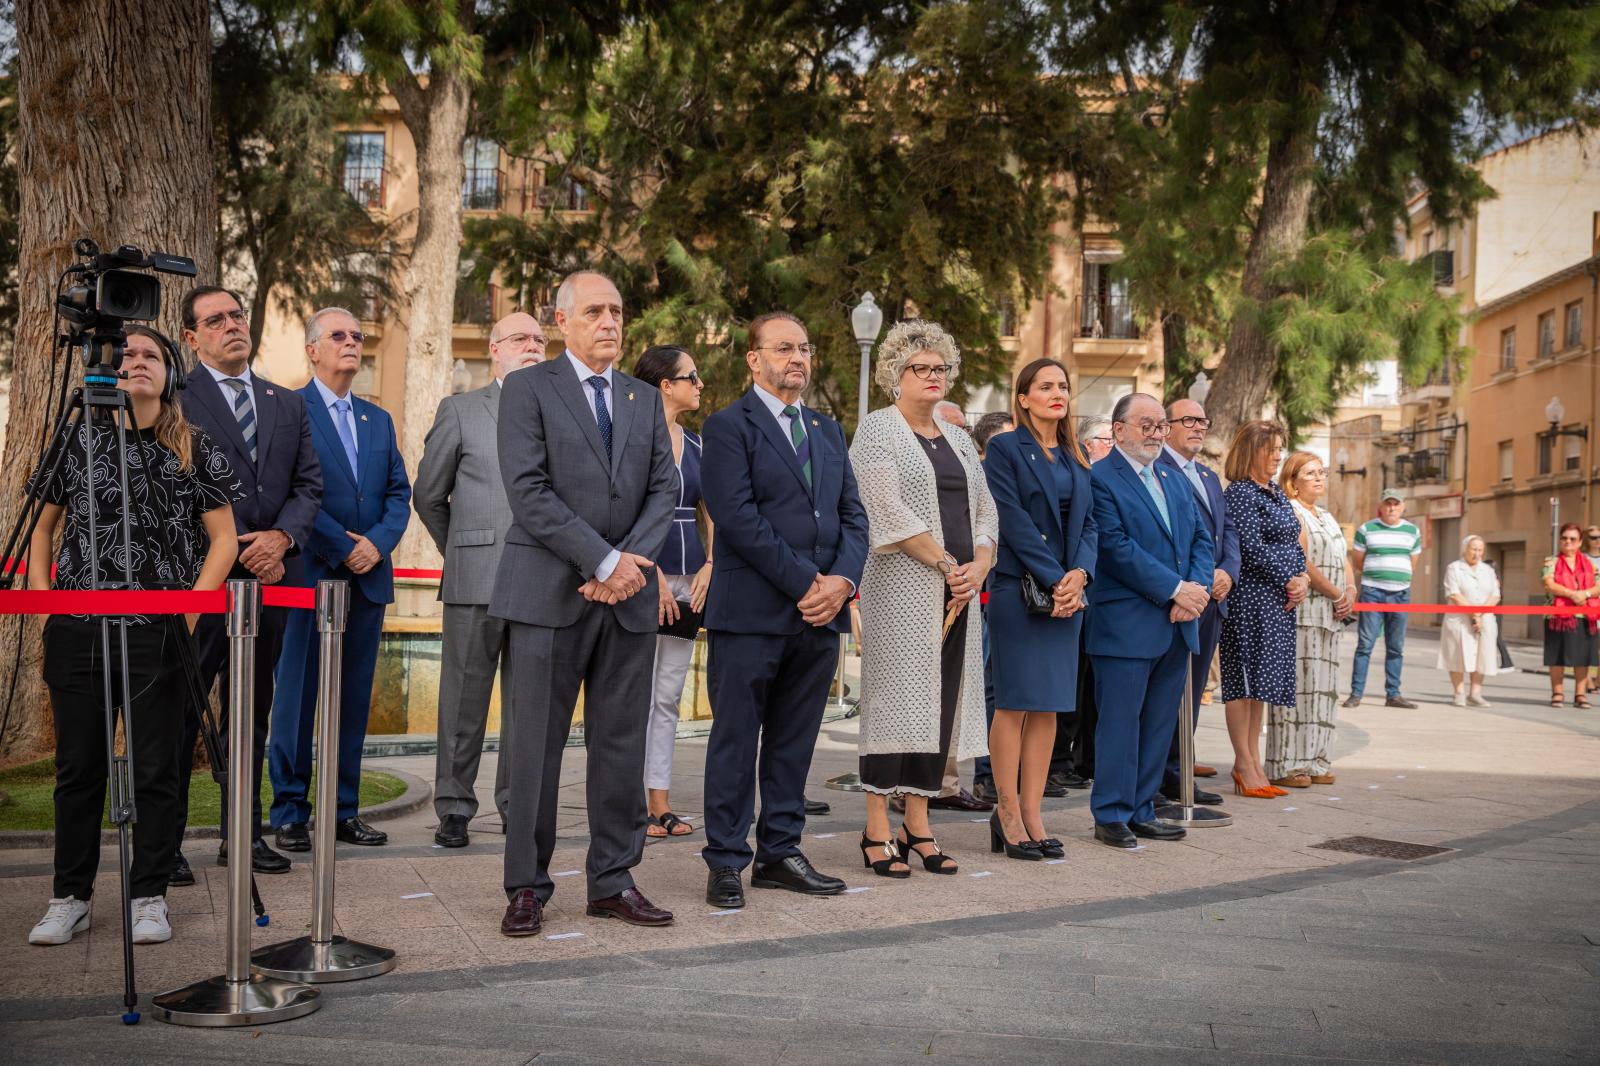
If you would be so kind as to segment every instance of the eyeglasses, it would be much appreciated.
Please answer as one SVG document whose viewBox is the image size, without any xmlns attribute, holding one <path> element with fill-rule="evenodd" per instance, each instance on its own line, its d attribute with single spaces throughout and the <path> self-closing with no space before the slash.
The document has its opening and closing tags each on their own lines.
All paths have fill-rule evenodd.
<svg viewBox="0 0 1600 1066">
<path fill-rule="evenodd" d="M 1582 539 L 1578 534 L 1564 534 L 1559 539 L 1564 542 L 1569 541 L 1577 542 Z"/>
<path fill-rule="evenodd" d="M 790 342 L 775 346 L 759 346 L 756 350 L 772 351 L 782 358 L 791 358 L 798 353 L 808 358 L 812 357 L 818 348 L 813 344 L 807 343 L 796 346 Z"/>
<path fill-rule="evenodd" d="M 347 338 L 359 343 L 364 340 L 365 334 L 360 330 L 347 331 L 340 329 L 328 331 L 326 336 L 333 340 L 335 344 L 343 344 Z"/>
<path fill-rule="evenodd" d="M 1105 435 L 1099 435 L 1087 438 L 1087 442 L 1093 442 L 1105 445 L 1111 445 L 1115 442 L 1113 436 Z"/>
<path fill-rule="evenodd" d="M 1208 429 L 1211 424 L 1211 418 L 1200 416 L 1183 416 L 1175 420 L 1185 428 L 1192 429 L 1197 427 L 1203 429 Z"/>
<path fill-rule="evenodd" d="M 665 381 L 688 381 L 696 385 L 703 384 L 702 379 L 696 370 L 692 370 L 686 374 L 671 376 L 664 378 Z"/>
<path fill-rule="evenodd" d="M 247 312 L 241 309 L 237 309 L 226 312 L 221 312 L 211 315 L 200 321 L 200 325 L 209 330 L 214 331 L 222 328 L 226 323 L 231 322 L 242 326 L 247 325 L 249 320 Z"/>
<path fill-rule="evenodd" d="M 500 338 L 496 343 L 504 345 L 521 346 L 531 341 L 541 347 L 545 347 L 546 339 L 542 336 L 526 333 L 517 333 Z"/>
<path fill-rule="evenodd" d="M 1122 422 L 1122 424 L 1131 426 L 1147 437 L 1164 437 L 1170 434 L 1172 427 L 1171 423 L 1167 421 L 1153 422 L 1144 420 L 1139 422 Z"/>
<path fill-rule="evenodd" d="M 927 380 L 933 377 L 947 378 L 953 368 L 948 364 L 909 364 L 903 368 L 913 373 L 918 379 Z"/>
</svg>

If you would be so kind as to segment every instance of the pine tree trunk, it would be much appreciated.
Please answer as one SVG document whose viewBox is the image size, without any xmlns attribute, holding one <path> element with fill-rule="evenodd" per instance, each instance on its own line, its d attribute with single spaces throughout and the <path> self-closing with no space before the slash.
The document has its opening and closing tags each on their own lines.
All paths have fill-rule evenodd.
<svg viewBox="0 0 1600 1066">
<path fill-rule="evenodd" d="M 72 262 L 72 241 L 90 235 L 105 251 L 127 243 L 193 257 L 202 282 L 215 280 L 216 221 L 210 107 L 210 32 L 206 0 L 144 0 L 136 4 L 64 4 L 51 0 L 18 0 L 15 10 L 18 52 L 19 304 L 9 424 L 0 471 L 0 526 L 8 535 L 19 511 L 23 484 L 35 465 L 45 427 L 49 380 L 57 359 L 51 336 L 53 292 L 58 274 Z M 41 620 L 0 617 L 0 759 L 10 760 L 47 751 L 54 733 L 40 671 Z M 162 274 L 163 298 L 159 328 L 177 338 L 179 301 L 191 282 Z M 13 675 L 19 641 L 22 656 Z M 82 381 L 74 363 L 73 382 Z"/>
<path fill-rule="evenodd" d="M 462 236 L 463 145 L 470 115 L 471 93 L 467 79 L 454 71 L 436 71 L 423 87 L 411 81 L 390 86 L 416 145 L 419 194 L 416 236 L 402 282 L 409 314 L 403 417 L 399 419 L 401 448 L 409 471 L 415 471 L 422 455 L 424 440 L 440 401 L 448 394 L 452 367 L 452 324 Z M 439 557 L 421 522 L 412 521 L 399 548 L 397 561 L 403 566 L 438 567 Z"/>
<path fill-rule="evenodd" d="M 1235 312 L 1215 383 L 1205 406 L 1213 422 L 1206 450 L 1224 454 L 1239 424 L 1260 417 L 1277 373 L 1279 354 L 1260 327 L 1249 305 L 1264 303 L 1274 295 L 1266 280 L 1271 267 L 1301 251 L 1307 239 L 1316 141 L 1314 124 L 1282 131 L 1270 146 L 1258 219 L 1247 254 L 1240 285 L 1246 305 Z"/>
</svg>

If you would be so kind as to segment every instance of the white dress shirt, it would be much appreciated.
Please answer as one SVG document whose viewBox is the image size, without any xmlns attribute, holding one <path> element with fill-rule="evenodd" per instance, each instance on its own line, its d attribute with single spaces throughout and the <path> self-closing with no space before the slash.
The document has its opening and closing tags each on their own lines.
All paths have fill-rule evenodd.
<svg viewBox="0 0 1600 1066">
<path fill-rule="evenodd" d="M 578 377 L 582 391 L 592 415 L 598 424 L 597 396 L 594 388 L 587 383 L 590 378 L 596 376 L 596 372 L 585 364 L 568 349 L 563 352 Z M 597 567 L 594 575 L 595 579 L 603 583 L 609 578 L 620 560 L 620 550 L 613 548 Z M 605 380 L 608 409 L 614 425 L 615 417 L 614 383 L 612 366 L 608 367 L 598 375 Z"/>
<path fill-rule="evenodd" d="M 254 403 L 253 376 L 248 366 L 237 376 L 230 376 L 213 366 L 204 362 L 200 364 L 204 366 L 223 391 L 223 395 L 231 410 L 236 399 L 230 388 L 223 384 L 230 380 L 240 380 L 250 392 Z M 290 547 L 294 547 L 296 543 L 292 535 L 283 530 L 279 529 L 288 541 Z M 259 410 L 256 415 L 258 428 L 260 424 Z"/>
<path fill-rule="evenodd" d="M 755 385 L 753 390 L 777 420 L 785 440 L 787 440 L 794 446 L 792 434 L 792 419 L 783 412 L 788 403 L 759 385 Z M 793 405 L 797 410 L 803 410 L 802 405 L 797 400 Z"/>
<path fill-rule="evenodd" d="M 1210 512 L 1211 504 L 1195 459 L 1186 458 L 1168 444 L 1164 444 L 1163 449 L 1175 463 L 1176 462 L 1194 488 L 1203 506 Z"/>
<path fill-rule="evenodd" d="M 1155 464 L 1146 463 L 1131 455 L 1119 445 L 1112 450 L 1129 464 L 1135 475 L 1143 485 L 1143 471 Z M 1175 600 L 1177 593 L 1181 591 L 1184 580 L 1180 575 L 1179 585 L 1175 588 L 1172 595 L 1169 599 Z M 1163 497 L 1166 496 L 1157 477 L 1154 482 L 1158 491 L 1162 491 Z M 1170 527 L 1170 514 L 1168 521 Z"/>
</svg>

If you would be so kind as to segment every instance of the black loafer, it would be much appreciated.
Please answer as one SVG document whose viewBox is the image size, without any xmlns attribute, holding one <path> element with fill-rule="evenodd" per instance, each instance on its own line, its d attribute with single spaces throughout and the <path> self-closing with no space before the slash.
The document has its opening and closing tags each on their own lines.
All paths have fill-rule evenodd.
<svg viewBox="0 0 1600 1066">
<path fill-rule="evenodd" d="M 817 816 L 829 814 L 831 811 L 831 806 L 827 802 L 819 801 L 812 801 L 807 798 L 804 801 L 804 814 L 808 816 Z"/>
<path fill-rule="evenodd" d="M 1094 833 L 1095 839 L 1100 842 L 1116 848 L 1130 849 L 1138 847 L 1137 838 L 1126 823 L 1096 823 Z"/>
<path fill-rule="evenodd" d="M 751 887 L 778 888 L 810 895 L 834 895 L 844 891 L 846 884 L 843 880 L 823 874 L 815 870 L 803 855 L 795 854 L 779 861 L 756 867 L 751 878 Z"/>
<path fill-rule="evenodd" d="M 1146 822 L 1132 821 L 1127 826 L 1135 836 L 1147 839 L 1171 841 L 1182 839 L 1186 836 L 1186 830 L 1180 827 L 1164 825 L 1153 821 Z"/>
<path fill-rule="evenodd" d="M 1198 805 L 1216 806 L 1221 805 L 1223 798 L 1220 794 L 1204 790 L 1197 787 L 1194 791 L 1194 802 Z M 1168 789 L 1163 787 L 1160 794 L 1160 799 L 1165 803 L 1175 805 L 1180 804 L 1179 792 L 1178 788 Z"/>
<path fill-rule="evenodd" d="M 196 879 L 191 867 L 184 854 L 180 851 L 175 854 L 173 864 L 168 883 L 169 887 L 179 887 L 195 885 Z"/>
<path fill-rule="evenodd" d="M 707 903 L 720 909 L 737 909 L 745 907 L 745 899 L 740 871 L 732 867 L 720 867 L 709 871 L 706 895 Z"/>
<path fill-rule="evenodd" d="M 369 826 L 358 817 L 352 817 L 338 821 L 336 828 L 336 839 L 340 842 L 366 846 L 380 846 L 386 844 L 388 840 L 387 834 Z"/>
<path fill-rule="evenodd" d="M 433 837 L 436 843 L 447 848 L 460 848 L 469 845 L 468 818 L 462 815 L 444 815 Z"/>
<path fill-rule="evenodd" d="M 263 841 L 258 839 L 253 842 L 251 850 L 251 866 L 254 873 L 271 875 L 287 873 L 291 868 L 292 864 L 290 859 L 276 852 Z M 220 843 L 217 861 L 217 865 L 225 868 L 228 864 L 228 843 L 224 841 Z"/>
<path fill-rule="evenodd" d="M 307 823 L 303 822 L 292 822 L 278 827 L 276 831 L 276 844 L 279 849 L 292 852 L 308 852 L 312 849 Z"/>
</svg>

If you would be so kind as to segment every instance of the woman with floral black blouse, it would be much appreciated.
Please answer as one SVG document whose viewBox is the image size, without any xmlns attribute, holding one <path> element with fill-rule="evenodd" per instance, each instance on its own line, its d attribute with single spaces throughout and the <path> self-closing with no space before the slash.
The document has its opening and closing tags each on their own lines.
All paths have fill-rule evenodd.
<svg viewBox="0 0 1600 1066">
<path fill-rule="evenodd" d="M 162 398 L 165 379 L 181 372 L 165 339 L 147 328 L 130 327 L 119 387 L 131 394 L 137 432 L 127 432 L 129 498 L 124 500 L 116 469 L 116 415 L 97 414 L 69 444 L 57 470 L 39 489 L 45 505 L 29 544 L 29 588 L 48 590 L 53 560 L 56 589 L 91 589 L 96 565 L 102 587 L 219 589 L 238 553 L 231 503 L 243 494 L 223 453 L 200 431 L 187 423 L 175 398 Z M 30 944 L 63 944 L 88 927 L 107 782 L 106 728 L 103 708 L 104 674 L 110 672 L 113 698 L 131 725 L 131 767 L 137 807 L 130 878 L 134 943 L 158 943 L 172 937 L 164 896 L 171 867 L 178 800 L 179 744 L 187 697 L 175 641 L 189 638 L 177 625 L 160 616 L 126 616 L 113 622 L 126 627 L 128 694 L 121 693 L 120 641 L 113 627 L 109 670 L 101 655 L 99 618 L 54 615 L 45 626 L 43 668 L 55 719 L 57 781 L 54 795 L 56 844 L 53 895 L 45 915 L 29 934 Z M 126 583 L 120 521 L 125 508 L 132 522 L 131 587 Z M 94 463 L 94 498 L 90 500 L 86 469 L 89 456 Z M 52 541 L 58 525 L 63 526 L 60 548 L 52 560 Z M 92 539 L 88 519 L 92 507 L 97 527 Z M 198 616 L 189 616 L 186 629 L 191 631 Z"/>
</svg>

